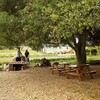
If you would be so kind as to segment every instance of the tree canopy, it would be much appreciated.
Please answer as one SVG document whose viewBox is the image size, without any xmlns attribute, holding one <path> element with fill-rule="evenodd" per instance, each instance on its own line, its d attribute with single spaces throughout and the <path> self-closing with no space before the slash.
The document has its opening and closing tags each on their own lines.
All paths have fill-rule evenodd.
<svg viewBox="0 0 100 100">
<path fill-rule="evenodd" d="M 11 0 L 0 0 L 1 4 L 0 2 L 0 45 L 3 46 L 8 47 L 6 48 L 11 48 L 15 46 L 19 46 L 19 44 L 23 44 L 24 39 L 22 38 L 24 38 L 23 35 L 22 28 L 21 24 L 20 17 L 18 14 L 18 11 L 24 8 L 25 7 L 25 3 L 24 0 L 13 0 L 15 1 Z"/>
<path fill-rule="evenodd" d="M 70 47 L 71 47 L 75 50 L 77 59 L 79 63 L 86 62 L 86 51 L 85 53 L 86 42 L 89 36 L 89 33 L 94 34 L 95 26 L 98 26 L 100 23 L 100 1 L 98 0 L 80 0 L 82 1 L 77 0 L 77 2 L 74 2 L 74 0 L 66 0 L 58 1 L 60 0 L 52 1 L 53 0 L 48 1 L 42 0 L 44 1 L 38 0 L 39 1 L 34 0 L 34 1 L 29 2 L 25 8 L 21 11 L 21 15 L 23 23 L 25 24 L 24 27 L 24 32 L 33 34 L 31 38 L 37 38 L 33 35 L 37 34 L 42 38 L 36 41 L 41 44 L 45 43 L 45 41 L 41 40 L 42 39 L 47 40 L 50 39 L 49 43 L 50 42 L 55 43 L 61 44 L 62 43 L 66 44 L 68 43 Z M 49 41 L 46 41 L 47 44 L 48 42 Z M 39 33 L 36 32 L 38 31 Z M 41 33 L 41 37 L 40 35 Z"/>
<path fill-rule="evenodd" d="M 1 14 L 0 16 L 2 21 L 0 23 L 1 24 L 0 26 L 1 30 L 0 35 L 1 35 L 4 42 L 8 41 L 8 44 L 13 41 L 14 45 L 19 45 L 23 44 L 28 45 L 33 48 L 38 50 L 43 47 L 44 44 L 50 44 L 48 43 L 59 44 L 67 44 L 72 48 L 73 48 L 76 54 L 77 59 L 78 63 L 85 63 L 86 61 L 86 53 L 85 49 L 87 40 L 92 41 L 92 39 L 88 39 L 92 37 L 91 36 L 95 35 L 95 31 L 98 26 L 100 26 L 100 0 L 60 0 L 62 1 L 57 0 L 53 1 L 55 0 L 30 0 L 24 1 L 26 0 L 19 1 L 21 0 L 16 0 L 16 2 L 12 0 L 6 0 L 5 5 L 6 6 L 2 6 L 3 3 L 0 5 L 2 9 L 1 10 Z M 7 2 L 12 2 L 10 8 L 6 7 Z M 3 27 L 3 25 L 5 26 L 7 27 Z M 3 0 L 0 1 L 4 2 Z M 7 38 L 10 37 L 9 39 Z M 11 42 L 10 40 L 11 38 Z"/>
</svg>

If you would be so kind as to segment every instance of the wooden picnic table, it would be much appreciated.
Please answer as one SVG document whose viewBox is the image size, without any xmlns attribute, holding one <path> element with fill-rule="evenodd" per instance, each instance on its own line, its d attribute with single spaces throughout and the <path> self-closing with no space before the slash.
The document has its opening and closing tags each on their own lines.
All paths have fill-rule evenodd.
<svg viewBox="0 0 100 100">
<path fill-rule="evenodd" d="M 68 72 L 68 67 L 70 64 L 71 63 L 62 62 L 64 63 L 59 63 L 59 66 L 63 69 L 59 70 L 59 75 L 63 74 L 61 73 L 66 74 L 67 70 Z"/>
<path fill-rule="evenodd" d="M 62 74 L 60 73 L 64 73 L 65 75 L 65 72 L 69 64 L 69 63 L 64 62 L 62 63 L 53 63 L 51 70 L 52 68 L 52 74 L 57 73 L 60 75 Z"/>
<path fill-rule="evenodd" d="M 86 74 L 90 74 L 91 80 L 93 78 L 93 74 L 97 72 L 95 71 L 91 71 L 90 66 L 89 68 L 89 64 L 81 64 L 77 65 L 72 65 L 68 66 L 68 72 L 66 74 L 67 79 L 68 79 L 70 75 L 77 76 L 79 80 L 82 80 L 82 76 L 84 76 Z"/>
</svg>

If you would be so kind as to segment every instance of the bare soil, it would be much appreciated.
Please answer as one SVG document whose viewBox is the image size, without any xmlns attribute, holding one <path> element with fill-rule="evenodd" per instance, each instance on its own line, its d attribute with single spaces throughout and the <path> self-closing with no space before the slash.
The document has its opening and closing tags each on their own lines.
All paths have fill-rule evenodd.
<svg viewBox="0 0 100 100">
<path fill-rule="evenodd" d="M 78 77 L 70 77 L 70 79 L 66 79 L 66 76 L 58 76 L 58 74 L 51 74 L 51 71 L 49 67 L 35 67 L 24 70 L 18 71 L 8 71 L 10 72 L 4 71 L 0 71 L 0 100 L 100 100 L 100 65 L 98 66 L 91 66 L 92 69 L 96 69 L 97 71 L 98 72 L 94 75 L 94 79 L 90 79 L 89 75 L 86 75 L 83 80 L 84 81 L 80 81 L 76 78 Z"/>
</svg>

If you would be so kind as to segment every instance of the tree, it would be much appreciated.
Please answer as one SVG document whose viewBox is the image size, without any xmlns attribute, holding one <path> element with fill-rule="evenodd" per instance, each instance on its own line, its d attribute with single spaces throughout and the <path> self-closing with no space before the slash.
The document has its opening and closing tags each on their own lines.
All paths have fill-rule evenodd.
<svg viewBox="0 0 100 100">
<path fill-rule="evenodd" d="M 20 16 L 18 15 L 18 11 L 25 7 L 25 3 L 24 0 L 13 0 L 15 1 L 11 0 L 0 0 L 1 4 L 0 2 L 0 46 L 4 46 L 8 48 L 12 48 L 16 46 L 17 47 L 24 43 L 25 39 L 24 41 L 24 35 L 22 29 L 21 23 L 20 20 Z"/>
<path fill-rule="evenodd" d="M 78 1 L 70 0 L 60 0 L 62 1 L 57 0 L 53 1 L 54 0 L 47 0 L 49 1 L 43 0 L 35 0 L 30 2 L 29 2 L 25 8 L 21 11 L 22 20 L 24 28 L 24 32 L 26 32 L 26 34 L 32 34 L 30 35 L 32 39 L 36 38 L 38 35 L 38 39 L 37 40 L 40 46 L 41 45 L 44 43 L 44 44 L 49 42 L 61 44 L 61 43 L 68 44 L 69 44 L 70 47 L 73 48 L 76 54 L 77 62 L 80 63 L 86 63 L 86 52 L 85 48 L 86 46 L 86 42 L 89 36 L 89 33 L 95 34 L 93 33 L 95 26 L 96 26 L 100 24 L 100 2 L 99 0 L 77 0 Z"/>
<path fill-rule="evenodd" d="M 63 36 L 71 47 L 75 50 L 76 55 L 78 63 L 86 63 L 86 52 L 85 48 L 86 46 L 86 42 L 88 38 L 89 34 L 90 33 L 94 34 L 93 32 L 95 28 L 95 26 L 99 24 L 100 22 L 99 20 L 100 6 L 99 7 L 100 2 L 95 0 L 92 1 L 88 0 L 82 0 L 81 2 L 73 3 L 69 5 L 68 3 L 68 5 L 67 12 L 65 8 L 65 13 L 61 18 L 63 19 L 59 25 L 60 27 L 58 28 L 61 28 L 60 32 L 64 31 L 63 32 Z M 68 38 L 68 33 L 69 35 L 70 38 Z M 62 12 L 61 10 L 60 12 Z"/>
<path fill-rule="evenodd" d="M 36 1 L 34 0 L 32 3 L 32 1 L 28 3 L 26 7 L 22 10 L 19 12 L 22 20 L 21 20 L 23 28 L 24 34 L 24 35 L 26 38 L 26 45 L 28 45 L 32 48 L 36 50 L 41 50 L 39 49 L 43 48 L 44 44 L 49 43 L 50 43 L 50 36 L 48 32 L 49 32 L 51 31 L 47 31 L 47 26 L 43 19 L 47 20 L 46 19 L 42 17 L 45 17 L 42 12 L 42 8 L 44 4 L 44 0 L 43 2 L 40 0 L 41 1 Z M 46 27 L 44 27 L 45 25 Z"/>
<path fill-rule="evenodd" d="M 23 39 L 23 34 L 21 30 L 21 26 L 18 18 L 12 15 L 9 15 L 5 12 L 1 12 L 0 15 L 0 44 L 1 46 L 5 46 L 9 48 L 16 46 L 20 46 L 18 45 L 23 44 L 24 40 Z"/>
</svg>

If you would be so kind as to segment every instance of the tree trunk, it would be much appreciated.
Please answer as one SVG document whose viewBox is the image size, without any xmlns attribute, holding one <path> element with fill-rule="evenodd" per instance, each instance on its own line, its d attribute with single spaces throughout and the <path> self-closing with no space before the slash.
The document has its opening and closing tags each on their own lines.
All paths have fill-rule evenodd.
<svg viewBox="0 0 100 100">
<path fill-rule="evenodd" d="M 77 62 L 78 64 L 82 64 L 86 63 L 86 52 L 84 48 L 83 50 L 77 49 L 77 51 L 75 51 L 76 55 Z"/>
<path fill-rule="evenodd" d="M 76 54 L 77 64 L 85 64 L 86 62 L 86 50 L 85 49 L 86 45 L 87 33 L 84 29 L 84 33 L 83 34 L 77 33 L 78 34 L 73 34 L 71 38 L 71 42 L 70 39 L 67 38 L 67 42 L 70 47 L 74 50 Z M 76 36 L 77 36 L 77 37 L 76 38 Z"/>
</svg>

